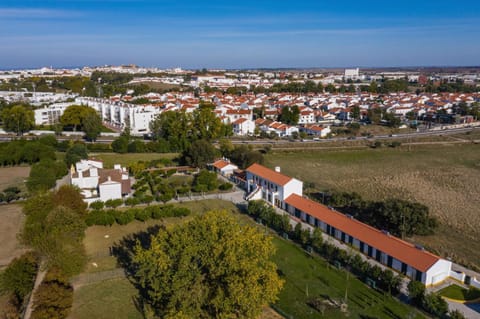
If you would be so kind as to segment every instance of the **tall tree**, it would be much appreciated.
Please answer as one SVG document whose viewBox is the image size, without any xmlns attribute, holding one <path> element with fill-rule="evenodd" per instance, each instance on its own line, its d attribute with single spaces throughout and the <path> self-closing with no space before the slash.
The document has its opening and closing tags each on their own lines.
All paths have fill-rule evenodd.
<svg viewBox="0 0 480 319">
<path fill-rule="evenodd" d="M 92 119 L 94 115 L 98 116 L 96 112 L 93 108 L 87 106 L 81 105 L 71 105 L 65 110 L 63 114 L 60 118 L 60 123 L 64 126 L 72 127 L 74 132 L 78 129 L 84 129 L 84 121 L 88 116 Z"/>
<path fill-rule="evenodd" d="M 134 277 L 144 291 L 145 301 L 150 304 L 158 316 L 168 318 L 254 318 L 259 315 L 263 306 L 275 301 L 283 283 L 276 272 L 276 266 L 270 259 L 274 252 L 274 247 L 270 238 L 252 226 L 240 225 L 236 219 L 223 210 L 199 216 L 191 221 L 160 232 L 151 238 L 150 247 L 144 248 L 137 243 L 133 259 L 136 269 Z"/>
<path fill-rule="evenodd" d="M 21 135 L 34 127 L 34 112 L 21 105 L 16 105 L 10 108 L 6 108 L 3 110 L 1 115 L 3 123 L 4 128 L 8 131 L 14 132 L 18 135 Z"/>
<path fill-rule="evenodd" d="M 82 122 L 82 126 L 84 131 L 86 135 L 87 140 L 92 141 L 96 141 L 97 137 L 100 135 L 102 128 L 102 121 L 99 115 L 94 112 L 90 112 L 83 118 Z"/>
</svg>

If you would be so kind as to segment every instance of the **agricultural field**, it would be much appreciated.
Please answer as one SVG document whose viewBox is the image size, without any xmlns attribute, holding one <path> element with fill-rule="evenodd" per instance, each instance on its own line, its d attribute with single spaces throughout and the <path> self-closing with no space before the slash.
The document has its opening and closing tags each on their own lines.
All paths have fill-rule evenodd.
<svg viewBox="0 0 480 319">
<path fill-rule="evenodd" d="M 364 199 L 377 200 L 388 198 L 397 198 L 416 201 L 428 206 L 432 214 L 438 217 L 441 224 L 435 236 L 417 237 L 408 239 L 422 244 L 442 256 L 451 257 L 458 262 L 480 269 L 480 243 L 477 239 L 480 235 L 480 190 L 477 185 L 480 178 L 480 147 L 475 144 L 437 144 L 435 145 L 419 145 L 401 146 L 396 148 L 358 149 L 311 151 L 271 152 L 266 157 L 266 165 L 270 167 L 280 166 L 283 173 L 297 178 L 307 183 L 310 187 L 306 192 L 314 192 L 332 190 L 359 193 Z"/>
</svg>

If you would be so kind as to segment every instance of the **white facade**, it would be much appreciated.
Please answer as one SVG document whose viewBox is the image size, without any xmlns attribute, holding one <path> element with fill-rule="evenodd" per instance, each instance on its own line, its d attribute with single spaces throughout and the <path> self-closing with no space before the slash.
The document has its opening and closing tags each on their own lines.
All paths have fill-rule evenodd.
<svg viewBox="0 0 480 319">
<path fill-rule="evenodd" d="M 253 121 L 241 118 L 232 123 L 233 129 L 234 136 L 235 135 L 243 136 L 248 135 L 253 135 L 255 130 L 255 124 Z"/>
<path fill-rule="evenodd" d="M 38 125 L 53 125 L 60 122 L 58 121 L 68 107 L 76 103 L 68 102 L 66 103 L 58 103 L 52 104 L 48 106 L 44 106 L 43 108 L 37 109 L 34 110 L 35 124 Z"/>
<path fill-rule="evenodd" d="M 437 284 L 443 281 L 449 277 L 451 269 L 452 263 L 453 262 L 449 261 L 443 259 L 439 259 L 433 266 L 428 269 L 426 273 L 424 273 L 422 279 L 425 279 L 424 283 L 428 286 Z"/>
<path fill-rule="evenodd" d="M 104 202 L 111 199 L 122 199 L 121 184 L 120 182 L 116 182 L 109 179 L 109 180 L 99 185 L 99 190 L 100 200 Z"/>
</svg>

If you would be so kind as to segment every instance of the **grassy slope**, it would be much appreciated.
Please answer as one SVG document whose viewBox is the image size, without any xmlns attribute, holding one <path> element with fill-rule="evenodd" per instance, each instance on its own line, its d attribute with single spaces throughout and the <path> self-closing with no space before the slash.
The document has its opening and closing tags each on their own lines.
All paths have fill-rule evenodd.
<svg viewBox="0 0 480 319">
<path fill-rule="evenodd" d="M 103 161 L 105 168 L 113 168 L 113 164 L 120 164 L 123 166 L 127 166 L 132 163 L 139 161 L 148 161 L 160 159 L 164 158 L 173 159 L 179 155 L 175 153 L 129 153 L 125 154 L 109 153 L 99 153 L 91 152 L 88 156 L 94 157 Z"/>
<path fill-rule="evenodd" d="M 445 145 L 401 147 L 396 149 L 390 148 L 355 150 L 294 152 L 277 152 L 268 154 L 266 164 L 271 167 L 280 166 L 283 173 L 314 184 L 316 190 L 356 191 L 367 199 L 384 199 L 388 197 L 394 197 L 417 201 L 429 206 L 432 213 L 439 218 L 443 225 L 436 236 L 412 238 L 443 255 L 454 257 L 463 262 L 477 263 L 480 259 L 480 242 L 472 240 L 479 237 L 480 216 L 479 212 L 480 202 L 480 191 L 477 185 L 480 178 L 480 147 L 472 144 L 463 145 Z"/>
</svg>

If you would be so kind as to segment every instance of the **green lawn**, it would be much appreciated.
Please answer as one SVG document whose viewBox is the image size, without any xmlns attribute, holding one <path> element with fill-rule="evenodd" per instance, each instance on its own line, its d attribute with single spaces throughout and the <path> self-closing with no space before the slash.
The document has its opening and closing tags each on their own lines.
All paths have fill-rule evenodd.
<svg viewBox="0 0 480 319">
<path fill-rule="evenodd" d="M 89 319 L 93 318 L 98 319 L 142 319 L 143 317 L 139 311 L 135 307 L 134 299 L 137 294 L 136 288 L 126 279 L 113 279 L 81 287 L 74 292 L 74 301 L 71 313 L 69 319 Z"/>
<path fill-rule="evenodd" d="M 452 285 L 445 288 L 444 288 L 438 292 L 441 295 L 445 297 L 457 300 L 469 301 L 474 300 L 480 298 L 480 291 L 479 289 L 475 289 L 473 288 L 469 290 L 461 287 L 457 285 Z"/>
<path fill-rule="evenodd" d="M 343 318 L 347 316 L 338 309 L 326 309 L 324 315 L 306 304 L 309 299 L 323 296 L 327 296 L 334 300 L 340 302 L 344 299 L 347 285 L 347 272 L 336 269 L 322 259 L 308 255 L 305 251 L 293 244 L 275 236 L 274 241 L 277 251 L 274 260 L 286 282 L 276 306 L 286 313 L 297 319 L 324 318 Z M 423 318 L 415 309 L 401 303 L 396 300 L 370 288 L 351 275 L 348 275 L 348 286 L 347 291 L 348 301 L 348 318 L 406 318 L 410 314 L 416 314 L 411 318 Z"/>
</svg>

